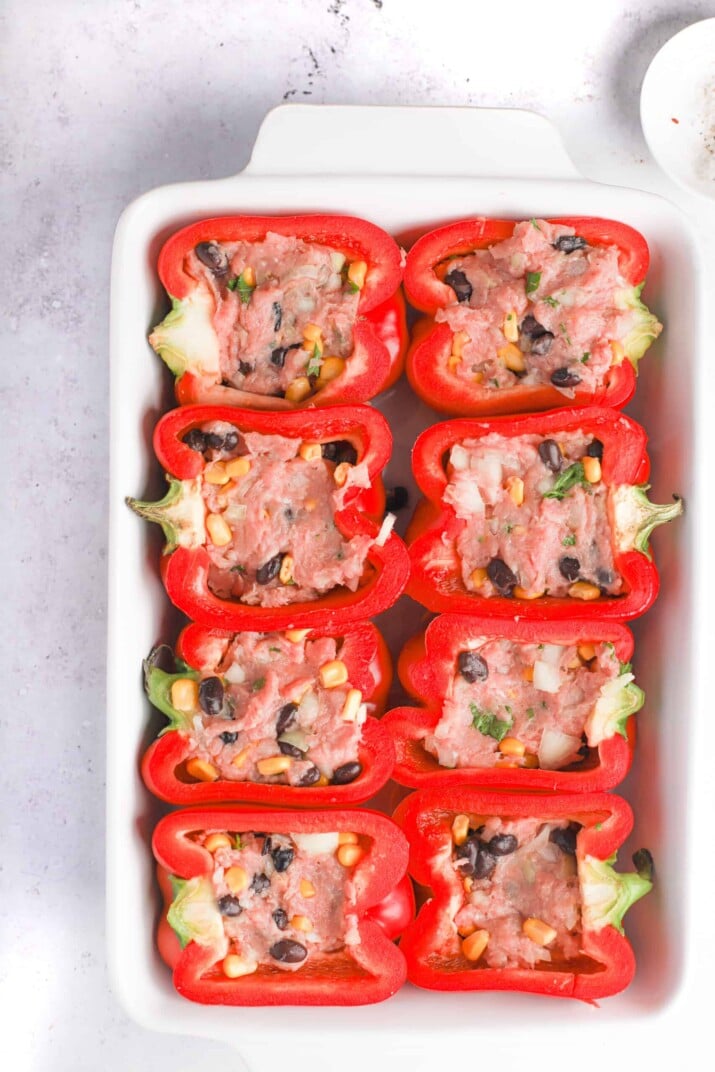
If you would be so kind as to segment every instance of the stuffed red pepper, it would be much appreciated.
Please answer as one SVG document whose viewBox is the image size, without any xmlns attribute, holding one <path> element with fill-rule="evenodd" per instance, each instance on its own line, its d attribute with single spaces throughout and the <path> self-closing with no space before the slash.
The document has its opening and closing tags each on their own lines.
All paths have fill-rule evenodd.
<svg viewBox="0 0 715 1072">
<path fill-rule="evenodd" d="M 616 221 L 581 217 L 517 222 L 479 218 L 456 222 L 428 233 L 417 241 L 406 259 L 405 286 L 410 302 L 433 318 L 418 325 L 406 366 L 413 389 L 432 407 L 449 414 L 481 416 L 542 410 L 563 405 L 624 405 L 634 393 L 637 364 L 662 327 L 639 298 L 650 260 L 647 242 L 636 230 Z"/>
<path fill-rule="evenodd" d="M 435 425 L 420 436 L 413 451 L 413 470 L 427 501 L 419 504 L 408 532 L 412 570 L 408 593 L 431 610 L 489 614 L 502 619 L 520 615 L 536 620 L 562 619 L 573 616 L 625 621 L 646 612 L 658 594 L 658 573 L 647 549 L 652 529 L 682 513 L 682 501 L 658 507 L 647 500 L 649 462 L 645 449 L 647 438 L 641 426 L 620 414 L 600 407 L 489 421 L 455 420 Z"/>
<path fill-rule="evenodd" d="M 318 626 L 325 630 L 377 614 L 398 599 L 410 570 L 404 544 L 391 530 L 394 517 L 390 514 L 379 526 L 372 518 L 383 515 L 384 497 L 380 474 L 390 455 L 391 436 L 384 418 L 370 407 L 339 407 L 278 415 L 257 413 L 225 407 L 195 406 L 172 411 L 158 422 L 153 443 L 170 485 L 166 497 L 158 503 L 128 502 L 139 514 L 162 525 L 167 539 L 161 572 L 170 599 L 195 622 L 228 630 L 265 630 Z"/>
<path fill-rule="evenodd" d="M 636 873 L 620 874 L 613 869 L 617 850 L 631 831 L 632 814 L 625 800 L 609 794 L 562 795 L 488 794 L 465 788 L 421 791 L 403 800 L 395 815 L 410 842 L 410 873 L 418 883 L 431 888 L 433 894 L 404 935 L 400 945 L 407 959 L 409 980 L 421 987 L 451 991 L 484 990 L 524 991 L 593 1001 L 622 991 L 631 981 L 636 966 L 633 951 L 623 933 L 622 918 L 629 907 L 651 889 L 653 864 L 647 849 L 634 854 Z"/>
<path fill-rule="evenodd" d="M 192 624 L 179 635 L 175 670 L 169 672 L 160 665 L 168 649 L 157 648 L 145 663 L 145 687 L 150 700 L 170 721 L 147 751 L 141 769 L 148 789 L 173 804 L 227 801 L 250 801 L 276 805 L 309 806 L 362 802 L 379 790 L 391 775 L 395 751 L 386 729 L 371 713 L 381 714 L 391 679 L 389 652 L 378 630 L 368 623 L 345 627 L 339 636 L 326 635 L 320 630 L 291 630 L 281 633 L 227 633 Z"/>
<path fill-rule="evenodd" d="M 624 625 L 573 620 L 563 623 L 536 623 L 444 614 L 431 622 L 426 631 L 405 645 L 398 666 L 403 686 L 427 706 L 396 708 L 382 721 L 393 736 L 398 756 L 393 777 L 403 784 L 418 787 L 472 784 L 484 787 L 582 792 L 612 788 L 625 777 L 632 759 L 634 735 L 633 715 L 641 708 L 645 696 L 634 680 L 629 661 L 633 652 L 633 636 Z"/>
<path fill-rule="evenodd" d="M 411 916 L 414 902 L 405 875 L 409 848 L 403 834 L 391 819 L 369 810 L 305 812 L 224 809 L 179 811 L 165 817 L 154 831 L 153 846 L 166 905 L 159 925 L 158 942 L 160 953 L 173 970 L 174 986 L 186 999 L 207 1004 L 242 1005 L 357 1005 L 382 1001 L 396 992 L 405 980 L 405 958 L 391 940 Z"/>
<path fill-rule="evenodd" d="M 150 335 L 150 342 L 175 375 L 177 399 L 181 404 L 199 402 L 275 410 L 317 405 L 366 401 L 394 383 L 401 371 L 407 339 L 404 302 L 399 291 L 402 273 L 402 253 L 392 238 L 373 224 L 351 217 L 318 215 L 289 217 L 233 216 L 199 221 L 177 232 L 163 245 L 158 264 L 159 276 L 172 301 L 172 310 Z"/>
</svg>

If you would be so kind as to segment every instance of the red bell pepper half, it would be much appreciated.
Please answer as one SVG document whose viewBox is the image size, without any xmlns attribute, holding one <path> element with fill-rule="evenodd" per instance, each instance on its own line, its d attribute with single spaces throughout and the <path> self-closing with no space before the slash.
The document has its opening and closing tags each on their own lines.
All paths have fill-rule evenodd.
<svg viewBox="0 0 715 1072">
<path fill-rule="evenodd" d="M 628 417 L 608 409 L 595 407 L 587 409 L 568 409 L 518 417 L 486 420 L 460 419 L 442 422 L 427 429 L 418 439 L 413 450 L 413 474 L 426 499 L 418 504 L 407 534 L 412 571 L 406 592 L 433 612 L 482 613 L 501 620 L 518 616 L 535 621 L 564 621 L 575 616 L 590 621 L 626 621 L 645 613 L 657 597 L 660 579 L 647 545 L 653 529 L 683 513 L 682 500 L 661 506 L 650 503 L 646 495 L 650 465 L 646 450 L 647 437 L 644 429 Z M 449 451 L 458 442 L 495 433 L 509 438 L 534 433 L 547 438 L 579 429 L 603 443 L 601 478 L 610 491 L 609 506 L 615 567 L 623 579 L 624 594 L 617 597 L 600 596 L 584 603 L 581 599 L 544 596 L 530 600 L 500 597 L 486 598 L 467 590 L 463 582 L 454 541 L 469 522 L 458 518 L 452 506 L 442 501 L 448 482 L 446 467 Z"/>
<path fill-rule="evenodd" d="M 171 236 L 161 250 L 158 262 L 159 276 L 172 301 L 172 311 L 154 330 L 149 340 L 176 377 L 176 398 L 180 404 L 205 403 L 277 410 L 367 401 L 393 384 L 401 373 L 408 339 L 404 300 L 399 290 L 402 275 L 401 250 L 384 230 L 364 220 L 345 216 L 315 215 L 311 216 L 230 216 L 198 221 Z M 207 287 L 187 272 L 186 257 L 200 243 L 261 242 L 269 232 L 327 246 L 351 260 L 367 263 L 367 272 L 361 292 L 353 333 L 354 347 L 342 372 L 303 401 L 250 393 L 222 383 L 218 357 L 218 342 L 213 326 L 214 300 Z"/>
<path fill-rule="evenodd" d="M 631 765 L 635 738 L 634 714 L 643 703 L 643 692 L 631 682 L 629 672 L 620 689 L 609 696 L 609 711 L 604 710 L 591 729 L 588 755 L 576 769 L 556 770 L 521 767 L 444 767 L 424 746 L 424 737 L 434 730 L 441 717 L 443 704 L 458 670 L 458 658 L 476 638 L 500 638 L 525 643 L 568 645 L 611 643 L 617 660 L 628 665 L 633 653 L 633 635 L 621 624 L 571 620 L 561 623 L 537 623 L 521 620 L 494 622 L 491 618 L 456 615 L 441 615 L 432 621 L 424 632 L 413 638 L 403 648 L 398 664 L 399 676 L 405 688 L 425 705 L 421 707 L 400 707 L 388 712 L 382 722 L 392 735 L 398 753 L 393 778 L 401 784 L 417 788 L 471 785 L 490 789 L 545 790 L 560 792 L 590 792 L 613 788 L 624 779 Z"/>
<path fill-rule="evenodd" d="M 468 787 L 423 790 L 404 799 L 395 814 L 410 843 L 410 872 L 416 882 L 431 889 L 433 894 L 403 936 L 400 947 L 407 958 L 409 980 L 422 988 L 452 991 L 485 990 L 519 991 L 574 998 L 589 1002 L 618 993 L 630 984 L 636 968 L 633 950 L 623 933 L 622 918 L 629 907 L 652 888 L 652 859 L 646 849 L 633 855 L 637 873 L 619 874 L 613 868 L 616 852 L 632 830 L 632 812 L 625 800 L 610 794 L 558 795 L 487 793 Z M 457 816 L 469 816 L 471 828 L 490 816 L 512 819 L 528 817 L 550 821 L 567 819 L 582 826 L 576 837 L 575 853 L 581 896 L 581 954 L 577 960 L 556 965 L 543 961 L 537 968 L 491 968 L 466 959 L 454 919 L 464 896 L 461 878 L 451 865 L 453 841 L 452 824 Z"/>
<path fill-rule="evenodd" d="M 153 850 L 159 866 L 158 875 L 166 906 L 158 927 L 157 944 L 162 957 L 173 970 L 174 986 L 183 997 L 204 1004 L 239 1005 L 358 1005 L 379 1002 L 393 995 L 404 983 L 406 972 L 404 956 L 392 940 L 396 929 L 412 917 L 413 893 L 405 876 L 409 847 L 399 827 L 390 818 L 370 810 L 272 811 L 231 808 L 218 810 L 191 809 L 174 812 L 160 821 L 153 835 Z M 198 831 L 242 832 L 259 830 L 275 834 L 302 835 L 351 831 L 358 835 L 365 851 L 354 870 L 355 902 L 350 911 L 356 914 L 359 942 L 345 946 L 342 951 L 312 958 L 293 974 L 263 966 L 251 974 L 229 979 L 220 969 L 227 948 L 221 918 L 209 878 L 215 868 L 211 854 L 189 837 Z M 171 909 L 179 888 L 183 891 L 183 901 L 194 900 L 194 910 Z M 178 929 L 176 934 L 167 918 L 167 911 Z"/>
<path fill-rule="evenodd" d="M 378 792 L 390 777 L 394 763 L 394 747 L 387 731 L 376 717 L 368 717 L 363 727 L 359 761 L 362 771 L 354 781 L 344 785 L 297 786 L 223 779 L 212 781 L 192 780 L 185 770 L 186 760 L 191 756 L 190 737 L 194 714 L 178 711 L 171 703 L 171 686 L 177 679 L 190 678 L 195 680 L 216 675 L 233 634 L 192 624 L 184 628 L 177 641 L 176 654 L 182 665 L 177 673 L 168 673 L 158 667 L 151 658 L 145 663 L 145 684 L 150 701 L 169 718 L 169 725 L 145 753 L 142 763 L 142 775 L 149 790 L 164 800 L 176 804 L 198 804 L 247 801 L 278 806 L 311 807 L 363 802 Z M 370 622 L 346 627 L 341 632 L 340 660 L 347 666 L 350 685 L 361 691 L 363 700 L 376 705 L 378 715 L 383 710 L 391 679 L 390 655 L 381 634 Z M 325 636 L 325 631 L 316 628 L 313 637 Z"/>
<path fill-rule="evenodd" d="M 189 448 L 183 439 L 190 431 L 209 421 L 229 422 L 241 433 L 254 432 L 266 435 L 278 435 L 320 443 L 332 440 L 346 440 L 357 450 L 357 463 L 365 462 L 371 482 L 369 488 L 350 487 L 343 508 L 334 515 L 335 524 L 346 539 L 359 534 L 377 538 L 381 530 L 372 518 L 383 515 L 385 500 L 380 475 L 390 455 L 392 441 L 388 426 L 382 415 L 370 407 L 336 407 L 275 415 L 225 407 L 195 406 L 169 411 L 157 424 L 154 435 L 154 448 L 171 484 L 165 499 L 153 504 L 128 500 L 129 505 L 144 517 L 161 523 L 168 541 L 160 564 L 163 581 L 171 601 L 191 619 L 206 626 L 235 631 L 317 627 L 328 632 L 338 632 L 346 624 L 372 617 L 394 604 L 405 586 L 410 568 L 404 543 L 392 532 L 369 550 L 363 580 L 355 592 L 340 588 L 315 600 L 270 609 L 216 596 L 208 587 L 209 556 L 205 546 L 206 538 L 186 522 L 187 509 L 182 498 L 187 484 L 201 476 L 206 464 L 203 454 Z"/>
<path fill-rule="evenodd" d="M 566 402 L 562 393 L 549 384 L 520 385 L 492 390 L 455 376 L 448 365 L 453 346 L 453 332 L 447 323 L 434 323 L 432 319 L 420 321 L 413 332 L 407 363 L 407 375 L 414 390 L 428 405 L 442 413 L 476 417 L 534 411 L 564 406 L 602 405 L 620 407 L 627 403 L 635 391 L 637 362 L 654 337 L 649 326 L 654 320 L 639 300 L 640 290 L 648 270 L 649 252 L 646 241 L 639 232 L 621 222 L 587 217 L 563 217 L 546 221 L 571 227 L 591 245 L 618 247 L 620 274 L 634 290 L 628 301 L 645 321 L 632 346 L 626 345 L 626 360 L 612 366 L 602 387 L 596 392 L 576 387 L 573 399 Z M 512 236 L 516 220 L 476 218 L 455 222 L 431 231 L 416 242 L 408 254 L 404 282 L 410 303 L 431 317 L 455 301 L 454 290 L 440 278 L 440 267 L 452 257 L 486 248 Z"/>
</svg>

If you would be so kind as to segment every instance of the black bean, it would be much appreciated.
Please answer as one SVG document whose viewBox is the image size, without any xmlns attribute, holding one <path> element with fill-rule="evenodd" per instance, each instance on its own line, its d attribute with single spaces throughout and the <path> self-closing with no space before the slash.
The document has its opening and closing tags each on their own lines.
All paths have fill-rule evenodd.
<svg viewBox="0 0 715 1072">
<path fill-rule="evenodd" d="M 599 439 L 595 438 L 589 443 L 586 449 L 586 456 L 597 458 L 600 462 L 603 458 L 604 445 Z"/>
<path fill-rule="evenodd" d="M 539 444 L 538 451 L 539 456 L 546 468 L 555 473 L 560 471 L 563 463 L 563 457 L 556 441 L 552 439 L 545 439 Z"/>
<path fill-rule="evenodd" d="M 491 838 L 487 845 L 488 850 L 492 855 L 497 857 L 509 855 L 517 849 L 518 845 L 518 840 L 514 835 L 508 834 L 497 834 Z"/>
<path fill-rule="evenodd" d="M 279 908 L 272 913 L 272 917 L 279 930 L 284 930 L 287 928 L 289 920 L 286 912 L 283 909 Z"/>
<path fill-rule="evenodd" d="M 279 741 L 278 743 L 281 754 L 290 756 L 290 757 L 298 759 L 303 759 L 303 752 L 296 746 L 285 741 Z"/>
<path fill-rule="evenodd" d="M 236 449 L 239 443 L 239 433 L 235 430 L 227 433 L 224 437 L 222 448 L 225 451 L 229 452 Z"/>
<path fill-rule="evenodd" d="M 554 339 L 554 334 L 550 332 L 546 331 L 531 342 L 530 353 L 537 356 L 545 356 L 550 352 L 551 346 Z"/>
<path fill-rule="evenodd" d="M 568 254 L 586 248 L 588 244 L 583 237 L 575 235 L 562 235 L 553 243 L 553 247 L 559 251 Z"/>
<path fill-rule="evenodd" d="M 239 364 L 239 372 L 245 376 L 246 375 L 253 371 L 253 365 L 250 363 L 242 360 Z"/>
<path fill-rule="evenodd" d="M 484 681 L 488 678 L 489 674 L 488 666 L 484 658 L 477 653 L 472 651 L 462 651 L 458 657 L 458 669 L 460 674 L 467 682 L 472 683 Z"/>
<path fill-rule="evenodd" d="M 205 433 L 199 429 L 192 429 L 183 437 L 182 442 L 190 449 L 202 453 L 207 449 L 207 437 Z"/>
<path fill-rule="evenodd" d="M 273 328 L 274 332 L 278 332 L 280 330 L 282 322 L 282 308 L 279 302 L 274 302 L 272 306 L 274 321 Z"/>
<path fill-rule="evenodd" d="M 344 440 L 334 440 L 322 444 L 321 449 L 322 457 L 326 460 L 339 464 L 344 462 L 355 466 L 358 457 L 356 448 L 348 441 Z"/>
<path fill-rule="evenodd" d="M 263 846 L 262 844 L 261 855 L 264 856 L 269 855 L 272 851 L 272 839 L 269 835 L 264 835 Z"/>
<path fill-rule="evenodd" d="M 218 243 L 211 241 L 198 243 L 195 247 L 195 252 L 199 260 L 216 275 L 223 275 L 228 271 L 229 265 L 228 254 Z"/>
<path fill-rule="evenodd" d="M 551 334 L 532 314 L 528 314 L 522 322 L 519 329 L 521 334 L 530 340 L 536 339 L 545 334 Z"/>
<path fill-rule="evenodd" d="M 487 576 L 500 595 L 508 597 L 512 596 L 514 587 L 518 584 L 516 575 L 513 572 L 503 560 L 495 557 L 491 559 L 487 566 Z"/>
<path fill-rule="evenodd" d="M 567 581 L 572 582 L 578 579 L 580 572 L 580 563 L 577 558 L 569 556 L 562 556 L 559 561 L 559 570 L 561 574 Z"/>
<path fill-rule="evenodd" d="M 470 877 L 474 874 L 477 858 L 481 843 L 478 836 L 470 836 L 462 845 L 457 847 L 455 851 L 455 855 L 457 859 L 457 867 L 462 875 Z"/>
<path fill-rule="evenodd" d="M 204 679 L 200 682 L 198 692 L 199 703 L 204 712 L 211 716 L 216 716 L 220 715 L 224 704 L 224 688 L 223 683 L 220 678 L 216 676 L 212 676 Z"/>
<path fill-rule="evenodd" d="M 473 290 L 472 286 L 464 272 L 458 269 L 453 269 L 444 276 L 444 282 L 454 290 L 458 302 L 461 303 L 470 300 Z"/>
<path fill-rule="evenodd" d="M 581 381 L 581 377 L 577 372 L 566 367 L 562 367 L 554 371 L 550 377 L 552 385 L 562 388 L 569 388 L 578 385 Z"/>
<path fill-rule="evenodd" d="M 288 939 L 284 939 L 271 946 L 269 951 L 271 956 L 278 961 L 282 963 L 300 963 L 307 957 L 307 949 L 297 941 Z"/>
<path fill-rule="evenodd" d="M 279 347 L 272 351 L 270 359 L 270 363 L 276 368 L 280 368 L 284 367 L 287 348 Z"/>
<path fill-rule="evenodd" d="M 276 737 L 280 736 L 295 723 L 298 707 L 296 703 L 291 702 L 281 707 L 278 713 L 276 728 Z"/>
<path fill-rule="evenodd" d="M 607 586 L 613 584 L 616 575 L 610 570 L 603 568 L 598 568 L 596 571 L 596 579 L 600 585 Z"/>
<path fill-rule="evenodd" d="M 549 836 L 549 841 L 555 844 L 564 853 L 570 855 L 575 855 L 578 829 L 578 825 L 570 824 L 567 828 L 553 828 Z"/>
<path fill-rule="evenodd" d="M 276 872 L 280 873 L 285 872 L 293 861 L 294 857 L 294 850 L 289 847 L 276 847 L 271 854 Z"/>
<path fill-rule="evenodd" d="M 216 433 L 206 433 L 206 444 L 208 449 L 219 450 L 223 449 L 224 440 L 223 436 Z"/>
<path fill-rule="evenodd" d="M 321 776 L 320 770 L 316 766 L 312 766 L 304 773 L 299 782 L 299 785 L 307 787 L 315 785 L 319 780 Z"/>
<path fill-rule="evenodd" d="M 283 556 L 282 553 L 278 553 L 260 567 L 257 571 L 256 576 L 256 580 L 258 584 L 264 585 L 268 584 L 277 577 L 280 571 Z"/>
<path fill-rule="evenodd" d="M 264 873 L 254 875 L 250 888 L 255 893 L 260 893 L 271 886 L 270 878 Z"/>
<path fill-rule="evenodd" d="M 496 868 L 496 857 L 490 852 L 486 846 L 482 846 L 478 851 L 474 870 L 474 878 L 479 879 L 489 878 Z"/>
<path fill-rule="evenodd" d="M 386 510 L 389 512 L 396 512 L 405 508 L 409 502 L 409 493 L 408 489 L 402 486 L 397 486 L 387 490 L 386 497 Z"/>
<path fill-rule="evenodd" d="M 335 785 L 342 785 L 351 783 L 358 778 L 362 772 L 362 768 L 360 762 L 350 762 L 340 766 L 334 770 L 333 776 L 331 782 Z"/>
<path fill-rule="evenodd" d="M 234 744 L 238 737 L 238 732 L 233 732 L 223 731 L 219 736 L 221 740 L 225 744 Z"/>
<path fill-rule="evenodd" d="M 225 895 L 218 900 L 218 905 L 221 915 L 229 917 L 234 917 L 240 915 L 243 910 L 237 897 L 230 895 Z"/>
</svg>

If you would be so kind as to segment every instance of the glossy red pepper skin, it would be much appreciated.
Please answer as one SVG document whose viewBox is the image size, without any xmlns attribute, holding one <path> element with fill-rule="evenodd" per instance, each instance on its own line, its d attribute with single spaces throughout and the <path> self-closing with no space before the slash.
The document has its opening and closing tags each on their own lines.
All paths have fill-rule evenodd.
<svg viewBox="0 0 715 1072">
<path fill-rule="evenodd" d="M 370 716 L 364 724 L 359 756 L 362 773 L 350 784 L 306 787 L 219 779 L 214 782 L 188 781 L 181 778 L 182 765 L 191 754 L 188 737 L 176 730 L 166 733 L 151 744 L 142 761 L 142 776 L 149 790 L 168 803 L 198 805 L 222 802 L 244 802 L 281 807 L 302 807 L 339 806 L 363 802 L 380 790 L 390 777 L 394 764 L 394 746 L 388 732 L 377 718 Z M 339 658 L 346 664 L 351 685 L 361 691 L 365 702 L 375 704 L 377 715 L 382 713 L 391 680 L 391 662 L 388 649 L 379 631 L 370 623 L 344 627 L 339 636 L 343 641 Z M 207 676 L 214 675 L 234 634 L 191 624 L 184 628 L 177 641 L 175 654 L 190 667 Z M 325 630 L 315 629 L 314 637 L 325 636 Z"/>
<path fill-rule="evenodd" d="M 566 621 L 574 616 L 589 621 L 626 621 L 645 613 L 656 599 L 659 586 L 658 572 L 654 562 L 636 549 L 621 553 L 614 549 L 614 565 L 623 578 L 625 595 L 617 597 L 601 597 L 588 602 L 572 598 L 555 598 L 546 596 L 531 600 L 499 597 L 487 598 L 468 592 L 461 579 L 460 565 L 452 543 L 467 523 L 457 518 L 453 508 L 441 500 L 448 482 L 444 458 L 454 444 L 468 438 L 477 438 L 493 432 L 508 437 L 537 433 L 547 437 L 578 430 L 590 433 L 603 442 L 602 480 L 607 486 L 640 485 L 648 479 L 650 464 L 645 450 L 647 439 L 644 429 L 626 416 L 608 409 L 594 407 L 586 409 L 569 409 L 512 418 L 494 418 L 490 420 L 459 419 L 442 422 L 426 430 L 418 439 L 413 450 L 413 473 L 426 499 L 418 505 L 407 533 L 412 572 L 406 593 L 432 611 L 487 615 L 502 620 L 519 616 L 532 621 Z"/>
<path fill-rule="evenodd" d="M 197 1003 L 221 1005 L 358 1005 L 379 1002 L 393 995 L 403 984 L 406 975 L 405 958 L 375 917 L 384 898 L 410 897 L 403 882 L 408 860 L 408 843 L 398 826 L 386 816 L 369 810 L 280 811 L 228 808 L 217 810 L 189 809 L 173 812 L 160 821 L 153 835 L 153 851 L 159 866 L 159 880 L 167 910 L 173 898 L 168 873 L 184 879 L 212 873 L 214 861 L 209 853 L 186 836 L 199 830 L 241 831 L 266 830 L 275 833 L 311 833 L 350 830 L 371 841 L 355 870 L 356 898 L 355 909 L 360 942 L 305 971 L 299 970 L 291 974 L 261 967 L 254 974 L 231 980 L 215 969 L 216 953 L 192 940 L 183 950 L 162 911 L 157 937 L 159 952 L 173 971 L 174 986 L 181 995 Z"/>
<path fill-rule="evenodd" d="M 583 929 L 582 944 L 583 960 L 560 970 L 538 969 L 496 969 L 471 965 L 461 954 L 458 932 L 449 918 L 450 902 L 461 897 L 461 880 L 451 869 L 443 871 L 438 867 L 439 855 L 452 850 L 451 824 L 456 814 L 539 818 L 545 821 L 566 818 L 583 824 L 578 836 L 576 853 L 578 860 L 587 855 L 603 861 L 612 856 L 629 835 L 632 827 L 632 810 L 623 799 L 611 794 L 534 795 L 485 792 L 469 787 L 421 790 L 404 799 L 394 814 L 410 842 L 410 873 L 417 883 L 431 888 L 433 894 L 403 935 L 400 946 L 407 959 L 409 980 L 422 988 L 450 991 L 514 991 L 575 998 L 591 1003 L 624 990 L 632 980 L 635 970 L 635 958 L 629 941 L 610 924 L 598 930 Z"/>
<path fill-rule="evenodd" d="M 502 620 L 496 624 L 492 618 L 445 614 L 434 619 L 424 632 L 408 641 L 399 657 L 398 668 L 400 679 L 409 693 L 425 706 L 395 708 L 384 717 L 383 724 L 392 735 L 398 755 L 393 778 L 401 784 L 415 788 L 471 785 L 487 789 L 568 792 L 592 792 L 613 788 L 624 779 L 631 765 L 635 740 L 635 718 L 628 719 L 626 739 L 618 734 L 603 740 L 578 769 L 566 771 L 519 768 L 471 767 L 448 768 L 440 766 L 436 758 L 423 747 L 424 736 L 433 730 L 441 716 L 443 702 L 457 670 L 459 652 L 466 650 L 470 639 L 500 637 L 520 642 L 571 645 L 612 642 L 617 658 L 624 663 L 630 662 L 634 646 L 632 633 L 622 624 L 571 620 L 561 623 Z"/>
<path fill-rule="evenodd" d="M 186 257 L 199 242 L 263 241 L 268 231 L 324 245 L 353 259 L 366 260 L 369 272 L 361 292 L 354 332 L 354 348 L 344 373 L 302 403 L 247 393 L 189 371 L 178 378 L 175 386 L 177 401 L 182 404 L 240 405 L 275 411 L 367 401 L 393 384 L 402 372 L 408 340 L 404 300 L 399 289 L 403 272 L 399 247 L 385 231 L 369 222 L 355 217 L 323 215 L 279 216 L 230 216 L 198 221 L 171 236 L 161 250 L 158 261 L 158 271 L 162 284 L 172 298 L 183 300 L 198 284 L 185 269 Z"/>
<path fill-rule="evenodd" d="M 600 405 L 622 407 L 634 396 L 637 375 L 629 360 L 612 367 L 603 386 L 594 392 L 576 388 L 574 399 L 566 401 L 561 393 L 551 385 L 524 385 L 490 391 L 477 384 L 470 384 L 451 373 L 447 364 L 452 348 L 453 333 L 448 324 L 427 320 L 419 323 L 413 333 L 406 368 L 411 387 L 428 405 L 442 413 L 473 417 L 481 417 L 543 410 L 564 406 Z M 431 317 L 456 300 L 452 288 L 441 281 L 435 269 L 449 257 L 486 248 L 512 236 L 516 220 L 477 218 L 459 221 L 429 232 L 414 244 L 407 257 L 404 283 L 409 302 Z M 631 227 L 617 221 L 585 217 L 563 217 L 547 221 L 571 227 L 592 245 L 610 245 L 618 247 L 620 272 L 628 284 L 639 285 L 645 278 L 649 263 L 648 245 L 642 235 Z"/>
<path fill-rule="evenodd" d="M 168 473 L 180 479 L 193 479 L 205 466 L 204 457 L 181 442 L 189 430 L 209 421 L 228 421 L 240 431 L 282 435 L 316 442 L 346 438 L 357 448 L 358 462 L 365 461 L 372 481 L 368 489 L 352 488 L 343 509 L 335 513 L 335 523 L 345 538 L 360 534 L 376 536 L 380 528 L 373 519 L 384 512 L 384 490 L 379 476 L 390 456 L 392 441 L 388 425 L 380 413 L 368 406 L 338 407 L 281 414 L 261 413 L 227 407 L 195 406 L 169 411 L 156 426 L 153 445 L 159 461 Z M 355 592 L 339 589 L 310 602 L 275 608 L 255 607 L 215 596 L 208 587 L 209 556 L 204 546 L 193 550 L 179 546 L 161 559 L 161 576 L 171 601 L 193 621 L 218 629 L 265 631 L 290 628 L 315 628 L 338 632 L 343 625 L 372 617 L 394 604 L 404 588 L 409 574 L 409 561 L 404 544 L 393 532 L 382 547 L 373 546 L 366 557 L 371 572 Z"/>
</svg>

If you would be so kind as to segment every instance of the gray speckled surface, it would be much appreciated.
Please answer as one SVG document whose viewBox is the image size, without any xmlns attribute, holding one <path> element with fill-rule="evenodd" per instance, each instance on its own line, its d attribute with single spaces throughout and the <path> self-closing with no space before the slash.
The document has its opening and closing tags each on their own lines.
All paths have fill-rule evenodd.
<svg viewBox="0 0 715 1072">
<path fill-rule="evenodd" d="M 110 246 L 116 219 L 131 198 L 161 183 L 234 173 L 246 163 L 258 126 L 268 109 L 286 99 L 300 102 L 499 105 L 535 108 L 558 122 L 576 164 L 593 177 L 674 192 L 653 170 L 638 124 L 638 89 L 648 62 L 660 45 L 683 25 L 715 13 L 715 3 L 618 1 L 583 6 L 556 0 L 546 5 L 426 4 L 404 0 L 248 0 L 235 4 L 6 0 L 0 20 L 6 112 L 2 129 L 0 214 L 11 244 L 1 262 L 4 530 L 6 535 L 1 649 L 11 684 L 0 718 L 6 764 L 0 794 L 3 834 L 0 995 L 15 1053 L 14 1069 L 71 1070 L 146 1068 L 179 1072 L 216 1062 L 237 1069 L 238 1058 L 217 1044 L 150 1034 L 128 1021 L 109 991 L 105 968 L 103 925 L 104 658 L 105 654 L 107 461 L 107 337 Z M 268 1045 L 264 1057 L 252 1055 L 252 1068 L 269 1068 L 276 1053 Z"/>
</svg>

